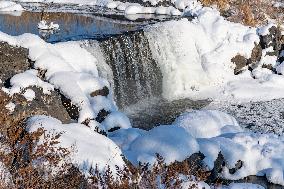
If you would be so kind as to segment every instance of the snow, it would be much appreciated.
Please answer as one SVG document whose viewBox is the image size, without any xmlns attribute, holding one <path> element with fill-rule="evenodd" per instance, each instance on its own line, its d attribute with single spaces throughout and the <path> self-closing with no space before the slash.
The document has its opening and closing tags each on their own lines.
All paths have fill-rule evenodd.
<svg viewBox="0 0 284 189">
<path fill-rule="evenodd" d="M 13 102 L 9 102 L 5 107 L 7 109 L 12 113 L 14 110 L 16 106 Z"/>
<path fill-rule="evenodd" d="M 131 128 L 131 124 L 129 120 L 126 116 L 126 115 L 120 112 L 116 111 L 115 112 L 111 112 L 107 117 L 102 123 L 105 127 L 104 126 L 104 130 L 108 131 L 109 130 L 112 128 L 116 128 L 117 127 L 122 129 L 126 129 Z"/>
<path fill-rule="evenodd" d="M 269 29 L 274 26 L 274 27 L 278 27 L 277 26 L 275 23 L 271 22 L 266 25 L 259 27 L 257 31 L 259 35 L 264 36 L 269 34 Z"/>
<path fill-rule="evenodd" d="M 127 129 L 116 131 L 110 135 L 110 138 L 122 149 L 123 153 L 128 160 L 136 166 L 140 162 L 152 165 L 156 163 L 156 154 L 161 155 L 167 164 L 177 161 L 182 161 L 189 157 L 195 153 L 201 152 L 205 157 L 203 161 L 208 170 L 214 169 L 214 164 L 220 152 L 223 155 L 225 164 L 220 174 L 223 178 L 233 180 L 238 180 L 251 175 L 266 176 L 269 182 L 276 184 L 284 185 L 284 164 L 283 160 L 284 154 L 284 137 L 273 134 L 267 134 L 255 133 L 241 129 L 235 119 L 227 114 L 218 111 L 208 110 L 198 110 L 182 114 L 172 125 L 157 126 L 149 131 L 145 131 L 138 129 Z M 233 169 L 240 160 L 242 163 L 242 167 L 238 169 L 234 173 L 230 173 L 229 169 Z"/>
<path fill-rule="evenodd" d="M 284 179 L 283 174 L 284 166 L 283 168 L 284 142 L 284 138 L 271 134 L 260 134 L 245 132 L 247 133 L 239 133 L 217 137 L 212 139 L 220 145 L 221 152 L 224 156 L 227 166 L 223 170 L 222 174 L 225 178 L 230 179 L 237 180 L 245 177 L 251 175 L 257 175 L 262 176 L 266 175 L 267 179 L 271 182 L 277 184 L 284 185 Z M 242 167 L 234 174 L 230 174 L 228 169 L 234 167 L 237 162 L 237 160 L 241 160 L 243 163 Z"/>
<path fill-rule="evenodd" d="M 43 128 L 46 134 L 58 133 L 62 133 L 58 140 L 59 142 L 56 147 L 68 148 L 71 152 L 70 158 L 72 163 L 78 166 L 83 173 L 87 174 L 91 167 L 95 168 L 97 165 L 99 171 L 103 172 L 106 170 L 106 166 L 109 165 L 110 169 L 113 173 L 116 173 L 116 166 L 122 169 L 125 164 L 121 156 L 122 153 L 118 146 L 106 137 L 91 130 L 87 126 L 80 124 L 75 123 L 67 124 L 63 124 L 57 119 L 45 116 L 35 116 L 30 118 L 27 122 L 27 132 L 34 132 L 38 130 L 36 129 Z M 44 141 L 43 135 L 39 143 L 39 144 Z M 72 150 L 72 146 L 76 145 L 75 146 L 75 150 Z"/>
<path fill-rule="evenodd" d="M 246 183 L 233 183 L 228 186 L 223 186 L 219 188 L 221 189 L 265 189 L 265 188 L 261 186 L 256 184 Z"/>
<path fill-rule="evenodd" d="M 234 117 L 222 112 L 214 110 L 204 110 L 200 111 L 196 111 L 185 113 L 178 117 L 173 124 L 177 126 L 182 127 L 189 133 L 193 136 L 197 137 L 198 138 L 209 138 L 221 135 L 222 134 L 242 131 L 242 130 L 237 122 Z"/>
<path fill-rule="evenodd" d="M 274 5 L 274 7 L 279 8 L 284 8 L 284 3 L 282 2 L 276 2 L 272 5 Z"/>
<path fill-rule="evenodd" d="M 206 183 L 203 181 L 198 181 L 195 176 L 190 176 L 180 175 L 181 186 L 179 187 L 182 189 L 188 189 L 192 188 L 201 189 L 210 189 L 210 186 Z"/>
<path fill-rule="evenodd" d="M 24 8 L 20 5 L 14 2 L 10 1 L 0 1 L 0 12 L 7 12 L 20 11 L 24 11 Z"/>
<path fill-rule="evenodd" d="M 32 101 L 35 97 L 35 92 L 31 89 L 27 89 L 23 94 L 23 95 L 27 100 L 28 101 Z"/>
<path fill-rule="evenodd" d="M 126 15 L 141 14 L 155 14 L 153 13 L 160 15 L 181 15 L 181 12 L 175 8 L 171 6 L 170 7 L 166 7 L 160 6 L 155 8 L 149 7 L 144 7 L 138 4 L 139 5 L 133 5 L 131 4 L 125 8 L 118 8 L 120 9 L 124 9 Z"/>
<path fill-rule="evenodd" d="M 156 160 L 156 155 L 157 153 L 164 158 L 165 163 L 167 164 L 171 163 L 175 161 L 182 161 L 194 153 L 198 152 L 199 146 L 195 139 L 182 128 L 175 126 L 160 126 L 154 128 L 143 135 L 136 138 L 130 146 L 128 150 L 124 153 L 128 159 L 136 166 L 139 162 L 143 163 L 147 163 L 154 164 Z"/>
<path fill-rule="evenodd" d="M 128 129 L 120 129 L 113 132 L 109 133 L 109 138 L 115 142 L 123 151 L 128 150 L 130 145 L 136 138 L 145 134 L 146 132 L 146 131 L 141 129 L 135 128 L 130 128 Z"/>
<path fill-rule="evenodd" d="M 22 90 L 30 86 L 34 86 L 42 88 L 44 94 L 50 94 L 50 91 L 54 90 L 54 87 L 50 84 L 41 80 L 37 75 L 38 74 L 37 70 L 31 69 L 19 74 L 14 75 L 11 79 L 10 82 L 11 86 L 13 86 L 9 89 L 5 88 L 2 88 L 3 91 L 7 93 L 11 96 L 16 93 L 21 93 Z M 31 95 L 30 91 L 29 94 L 30 95 Z"/>
<path fill-rule="evenodd" d="M 277 66 L 276 69 L 277 73 L 284 75 L 284 63 L 283 62 Z"/>
<path fill-rule="evenodd" d="M 41 20 L 38 24 L 38 29 L 45 30 L 57 30 L 59 29 L 59 25 L 57 24 L 52 23 L 54 22 L 50 22 L 48 25 L 47 21 L 43 20 Z"/>
</svg>

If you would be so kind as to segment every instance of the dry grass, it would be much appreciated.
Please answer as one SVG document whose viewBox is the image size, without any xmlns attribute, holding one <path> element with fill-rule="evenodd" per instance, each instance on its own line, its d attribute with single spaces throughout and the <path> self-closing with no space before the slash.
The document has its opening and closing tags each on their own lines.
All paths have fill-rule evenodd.
<svg viewBox="0 0 284 189">
<path fill-rule="evenodd" d="M 223 15 L 223 16 L 227 17 L 227 19 L 231 21 L 240 23 L 251 26 L 255 26 L 259 25 L 264 24 L 270 19 L 273 19 L 279 22 L 283 22 L 284 16 L 284 9 L 282 8 L 277 8 L 273 6 L 273 1 L 267 0 L 252 0 L 248 1 L 240 0 L 201 0 L 202 3 L 207 6 L 217 5 Z"/>
<path fill-rule="evenodd" d="M 200 1 L 204 4 L 203 5 L 207 6 L 216 5 L 220 10 L 224 10 L 227 9 L 229 4 L 229 0 L 202 0 Z"/>
</svg>

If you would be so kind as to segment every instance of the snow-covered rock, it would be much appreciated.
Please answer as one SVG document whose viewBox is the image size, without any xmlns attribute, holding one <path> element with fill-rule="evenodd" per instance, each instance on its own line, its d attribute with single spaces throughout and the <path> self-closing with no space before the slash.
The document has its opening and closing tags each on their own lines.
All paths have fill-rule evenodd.
<svg viewBox="0 0 284 189">
<path fill-rule="evenodd" d="M 46 22 L 48 21 L 42 20 L 38 23 L 38 29 L 43 30 L 57 30 L 59 29 L 59 25 L 52 22 L 48 23 Z"/>
<path fill-rule="evenodd" d="M 14 2 L 10 1 L 0 1 L 0 12 L 7 12 L 20 11 L 24 11 L 24 8 L 20 5 Z"/>
<path fill-rule="evenodd" d="M 173 125 L 161 126 L 156 127 L 149 131 L 144 131 L 132 129 L 121 130 L 113 133 L 111 137 L 122 149 L 126 158 L 136 165 L 140 162 L 154 164 L 156 161 L 156 154 L 161 155 L 167 164 L 177 161 L 181 162 L 195 153 L 201 152 L 205 157 L 203 160 L 205 166 L 210 170 L 214 169 L 214 164 L 220 152 L 224 158 L 224 165 L 221 176 L 226 179 L 236 180 L 244 178 L 250 175 L 266 176 L 269 181 L 276 184 L 284 185 L 284 179 L 283 175 L 284 169 L 283 159 L 284 155 L 284 137 L 273 134 L 260 134 L 242 130 L 239 126 L 235 119 L 227 114 L 217 111 L 201 111 L 196 111 L 184 114 L 178 118 Z M 240 168 L 235 167 L 240 160 L 242 163 Z M 236 168 L 235 172 L 229 172 L 231 168 Z"/>
<path fill-rule="evenodd" d="M 156 127 L 141 136 L 136 138 L 125 153 L 127 158 L 133 163 L 137 165 L 138 162 L 154 164 L 156 160 L 156 154 L 162 156 L 167 164 L 177 161 L 182 161 L 193 154 L 199 151 L 199 147 L 197 141 L 181 127 L 174 126 L 170 125 L 171 126 L 162 126 Z"/>
<path fill-rule="evenodd" d="M 35 86 L 43 89 L 43 93 L 46 94 L 50 94 L 50 91 L 54 90 L 54 87 L 50 84 L 41 80 L 38 76 L 37 78 L 38 71 L 33 69 L 31 69 L 24 72 L 23 73 L 17 74 L 11 78 L 10 83 L 12 87 L 9 89 L 5 88 L 1 89 L 10 95 L 12 95 L 16 93 L 19 93 L 24 89 L 30 86 Z"/>
<path fill-rule="evenodd" d="M 241 127 L 240 127 L 235 118 L 225 113 L 219 111 L 213 110 L 204 110 L 200 111 L 196 111 L 185 113 L 178 117 L 173 124 L 183 128 L 194 137 L 197 138 L 209 138 L 218 136 L 222 134 L 229 133 L 238 132 L 242 131 Z"/>
<path fill-rule="evenodd" d="M 116 173 L 116 166 L 122 169 L 125 164 L 121 156 L 122 153 L 120 149 L 116 144 L 106 137 L 93 131 L 89 128 L 87 126 L 75 123 L 69 124 L 63 124 L 57 119 L 45 116 L 34 116 L 27 121 L 27 132 L 34 132 L 38 130 L 36 129 L 43 128 L 46 134 L 62 133 L 58 140 L 59 142 L 56 147 L 68 148 L 71 152 L 70 156 L 71 162 L 79 167 L 82 172 L 87 174 L 91 167 L 95 168 L 97 166 L 99 171 L 105 171 L 108 165 L 113 173 Z M 43 135 L 39 143 L 39 144 L 44 141 Z M 71 146 L 75 146 L 75 150 L 72 150 Z"/>
</svg>

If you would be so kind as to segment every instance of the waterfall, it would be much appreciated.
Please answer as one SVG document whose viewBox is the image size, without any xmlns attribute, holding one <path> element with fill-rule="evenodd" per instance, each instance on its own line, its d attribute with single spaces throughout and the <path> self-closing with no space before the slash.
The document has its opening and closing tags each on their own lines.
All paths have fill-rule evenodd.
<svg viewBox="0 0 284 189">
<path fill-rule="evenodd" d="M 100 57 L 98 68 L 101 72 L 103 76 L 109 80 L 112 85 L 116 102 L 119 107 L 123 108 L 136 103 L 141 100 L 147 98 L 160 96 L 162 92 L 162 75 L 160 70 L 152 56 L 147 39 L 144 35 L 144 31 L 137 31 L 135 32 L 131 32 L 121 35 L 114 36 L 100 41 L 99 42 L 90 40 L 88 46 L 89 51 L 93 53 L 95 57 L 103 56 L 103 61 Z M 100 68 L 102 64 L 106 64 L 110 67 L 106 69 L 106 65 Z M 111 74 L 108 70 L 111 70 Z"/>
</svg>

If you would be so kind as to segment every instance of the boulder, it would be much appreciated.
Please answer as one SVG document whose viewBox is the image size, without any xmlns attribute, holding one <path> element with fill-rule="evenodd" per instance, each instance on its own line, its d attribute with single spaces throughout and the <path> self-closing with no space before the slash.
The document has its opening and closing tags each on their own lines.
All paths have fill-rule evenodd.
<svg viewBox="0 0 284 189">
<path fill-rule="evenodd" d="M 30 68 L 30 64 L 27 57 L 28 57 L 28 50 L 20 47 L 14 47 L 5 42 L 0 42 L 0 78 L 2 82 L 4 82 L 5 85 L 9 86 L 9 78 L 10 78 L 15 75 L 15 74 L 20 73 Z"/>
</svg>

